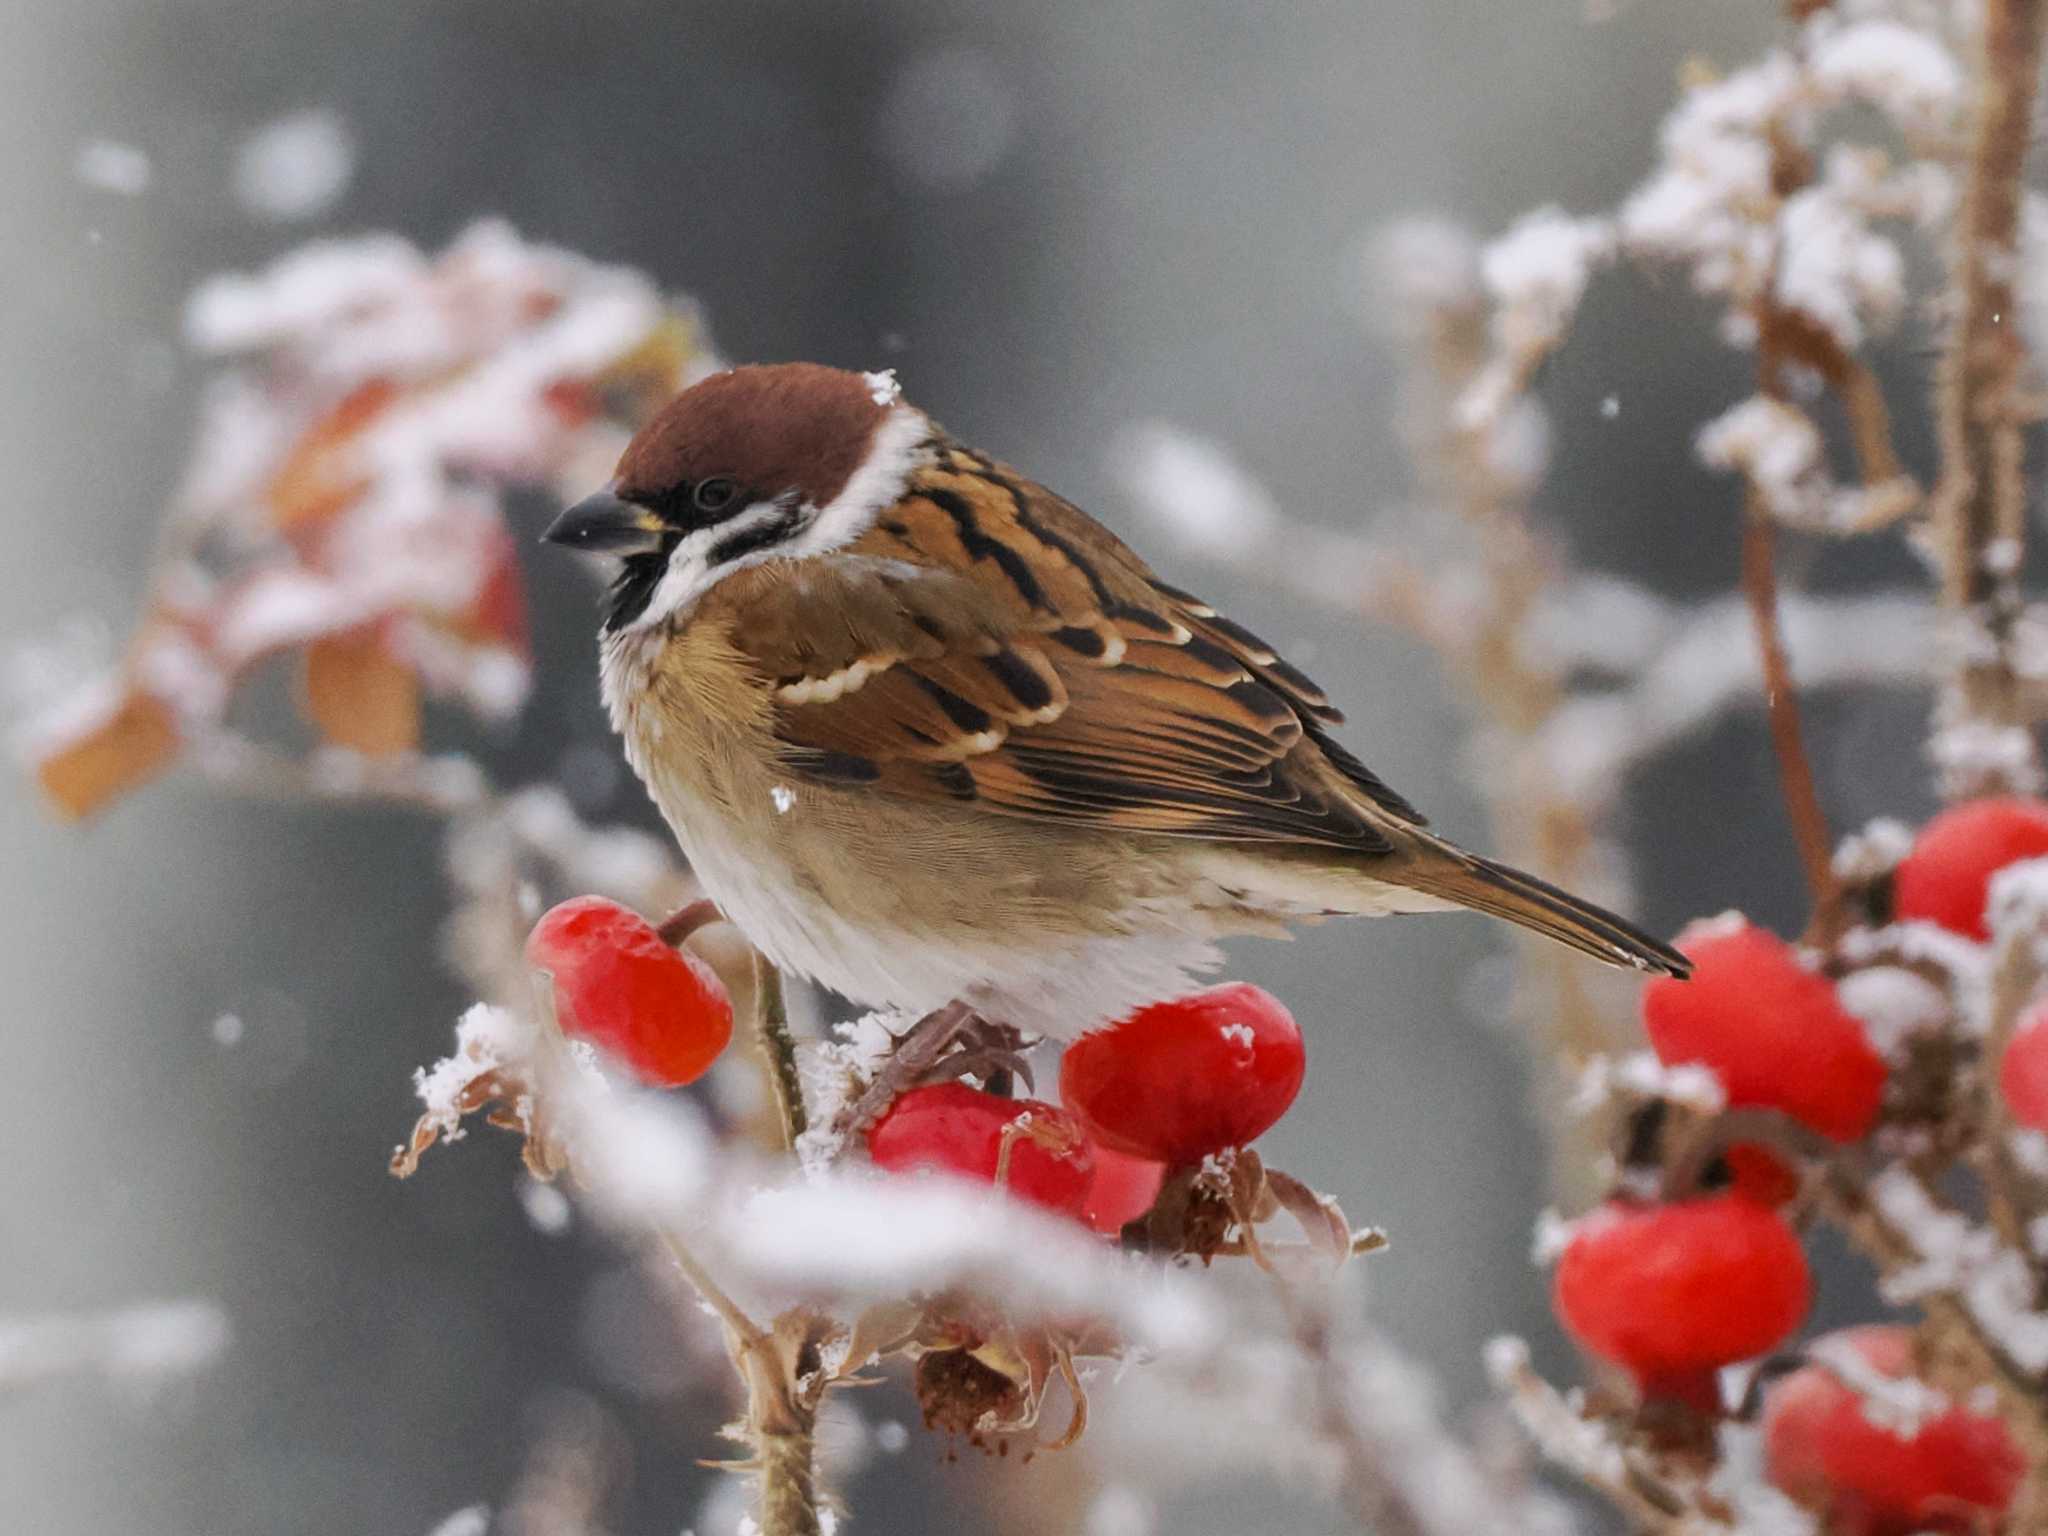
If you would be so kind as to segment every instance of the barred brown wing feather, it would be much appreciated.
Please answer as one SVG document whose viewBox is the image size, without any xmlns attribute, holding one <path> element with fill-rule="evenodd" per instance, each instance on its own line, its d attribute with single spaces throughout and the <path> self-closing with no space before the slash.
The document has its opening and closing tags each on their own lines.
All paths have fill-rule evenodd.
<svg viewBox="0 0 2048 1536">
<path fill-rule="evenodd" d="M 729 577 L 708 599 L 728 618 L 733 638 L 771 682 L 771 717 L 793 774 L 866 792 L 977 804 L 999 814 L 1217 840 L 1313 844 L 1360 852 L 1384 852 L 1387 842 L 1345 797 L 1304 739 L 1304 723 L 1287 699 L 1222 650 L 1206 644 L 1126 643 L 1116 661 L 1057 639 L 1072 619 L 1092 635 L 1094 614 L 1052 614 L 1027 623 L 1018 607 L 990 601 L 988 584 L 947 570 L 911 567 L 898 558 L 851 554 L 807 565 L 800 582 L 764 566 Z"/>
</svg>

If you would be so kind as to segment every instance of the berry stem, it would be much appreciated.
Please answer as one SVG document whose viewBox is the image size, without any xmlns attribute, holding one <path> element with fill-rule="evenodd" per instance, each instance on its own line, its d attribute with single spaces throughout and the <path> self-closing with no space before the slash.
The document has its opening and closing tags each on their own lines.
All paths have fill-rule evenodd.
<svg viewBox="0 0 2048 1536">
<path fill-rule="evenodd" d="M 707 898 L 698 898 L 679 908 L 659 923 L 656 930 L 664 942 L 678 948 L 690 937 L 704 927 L 722 920 L 722 914 L 714 902 Z"/>
</svg>

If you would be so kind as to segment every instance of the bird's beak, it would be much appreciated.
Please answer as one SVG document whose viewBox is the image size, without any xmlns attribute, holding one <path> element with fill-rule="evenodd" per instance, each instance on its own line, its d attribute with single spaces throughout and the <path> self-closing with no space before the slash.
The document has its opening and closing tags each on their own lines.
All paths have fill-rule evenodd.
<svg viewBox="0 0 2048 1536">
<path fill-rule="evenodd" d="M 608 489 L 587 497 L 564 510 L 542 535 L 544 541 L 585 552 L 622 556 L 651 552 L 661 548 L 667 529 L 665 524 L 649 510 L 623 499 Z"/>
</svg>

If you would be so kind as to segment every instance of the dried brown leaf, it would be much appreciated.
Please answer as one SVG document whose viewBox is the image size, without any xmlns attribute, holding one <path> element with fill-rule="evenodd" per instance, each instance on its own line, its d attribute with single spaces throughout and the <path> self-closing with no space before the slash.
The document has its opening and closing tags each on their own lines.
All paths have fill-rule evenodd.
<svg viewBox="0 0 2048 1536">
<path fill-rule="evenodd" d="M 386 756 L 416 750 L 420 740 L 420 685 L 413 672 L 393 656 L 374 628 L 368 627 L 314 641 L 306 648 L 302 698 L 306 716 L 330 744 L 371 756 Z"/>
<path fill-rule="evenodd" d="M 1265 1174 L 1267 1187 L 1281 1206 L 1300 1224 L 1313 1248 L 1334 1264 L 1342 1264 L 1353 1254 L 1352 1228 L 1335 1197 L 1315 1191 L 1298 1179 L 1281 1171 L 1268 1169 Z"/>
<path fill-rule="evenodd" d="M 64 740 L 41 758 L 36 767 L 38 781 L 52 805 L 66 818 L 81 819 L 162 772 L 178 755 L 182 741 L 172 709 L 156 696 L 133 689 L 124 695 L 110 712 L 84 732 Z"/>
</svg>

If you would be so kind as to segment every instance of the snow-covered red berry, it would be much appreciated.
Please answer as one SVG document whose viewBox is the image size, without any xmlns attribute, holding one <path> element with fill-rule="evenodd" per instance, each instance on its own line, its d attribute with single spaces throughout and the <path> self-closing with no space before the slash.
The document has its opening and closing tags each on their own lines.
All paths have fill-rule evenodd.
<svg viewBox="0 0 2048 1536">
<path fill-rule="evenodd" d="M 1989 938 L 1986 909 L 1991 878 L 1998 870 L 2018 861 L 2048 856 L 2048 802 L 2023 796 L 1972 800 L 1939 813 L 1923 827 L 1894 875 L 1893 906 L 1897 918 L 1926 920 L 1979 941 Z"/>
<path fill-rule="evenodd" d="M 1797 1236 L 1776 1210 L 1732 1191 L 1680 1202 L 1648 1205 L 1613 1200 L 1576 1222 L 1557 1266 L 1553 1288 L 1554 1308 L 1568 1331 L 1587 1351 L 1629 1370 L 1649 1397 L 1676 1397 L 1704 1406 L 1710 1403 L 1714 1370 L 1768 1352 L 1796 1328 L 1806 1313 L 1812 1291 L 1808 1266 Z"/>
<path fill-rule="evenodd" d="M 1149 1213 L 1158 1196 L 1167 1169 L 1157 1161 L 1134 1157 L 1098 1144 L 1094 1149 L 1095 1169 L 1093 1180 L 1081 1214 L 1091 1228 L 1106 1235 L 1117 1235 L 1128 1222 Z"/>
<path fill-rule="evenodd" d="M 1785 1376 L 1767 1388 L 1762 1419 L 1767 1475 L 1777 1487 L 1818 1514 L 1829 1536 L 1904 1536 L 1916 1532 L 1973 1533 L 1995 1529 L 2024 1476 L 2025 1459 L 2002 1420 L 1953 1404 L 1919 1418 L 1885 1422 L 1882 1405 L 1869 1404 L 1825 1365 L 1816 1362 Z M 1913 1367 L 1910 1331 L 1896 1326 L 1866 1326 L 1830 1336 L 1859 1355 L 1881 1376 L 1907 1382 Z"/>
<path fill-rule="evenodd" d="M 565 1035 L 587 1041 L 623 1061 L 642 1080 L 660 1087 L 680 1086 L 701 1077 L 731 1040 L 734 1011 L 724 986 L 708 965 L 670 946 L 644 917 L 601 896 L 586 896 L 565 901 L 544 914 L 527 939 L 526 959 L 533 968 L 551 973 L 558 1021 Z"/>
<path fill-rule="evenodd" d="M 1690 926 L 1676 942 L 1696 967 L 1689 982 L 1660 977 L 1645 986 L 1641 1005 L 1646 1032 L 1658 1058 L 1670 1065 L 1694 1063 L 1708 1067 L 1721 1082 L 1730 1107 L 1777 1108 L 1828 1138 L 1846 1143 L 1867 1133 L 1880 1110 L 1887 1066 L 1870 1044 L 1862 1024 L 1842 1006 L 1831 981 L 1802 964 L 1792 947 L 1769 931 L 1732 916 Z"/>
<path fill-rule="evenodd" d="M 1292 1103 L 1303 1079 L 1305 1061 L 1301 1033 L 1288 1011 L 1271 995 L 1252 985 L 1235 982 L 1148 1006 L 1106 1028 L 1084 1035 L 1067 1049 L 1061 1065 L 1061 1099 L 1104 1147 L 1175 1166 L 1194 1163 L 1211 1153 L 1248 1144 L 1272 1126 Z"/>
<path fill-rule="evenodd" d="M 935 1170 L 986 1183 L 1002 1182 L 1011 1195 L 1078 1218 L 1092 1188 L 1096 1154 L 1081 1126 L 1060 1108 L 1040 1101 L 1008 1099 L 958 1082 L 917 1087 L 901 1094 L 867 1133 L 868 1152 L 875 1165 L 894 1173 Z"/>
</svg>

